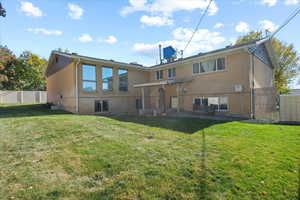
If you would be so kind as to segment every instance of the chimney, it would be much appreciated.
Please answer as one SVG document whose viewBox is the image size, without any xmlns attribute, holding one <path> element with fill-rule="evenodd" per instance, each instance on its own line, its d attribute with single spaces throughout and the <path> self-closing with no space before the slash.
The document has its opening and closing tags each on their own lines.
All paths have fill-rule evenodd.
<svg viewBox="0 0 300 200">
<path fill-rule="evenodd" d="M 159 46 L 159 59 L 161 65 L 162 63 L 161 50 L 162 45 L 160 43 Z"/>
</svg>

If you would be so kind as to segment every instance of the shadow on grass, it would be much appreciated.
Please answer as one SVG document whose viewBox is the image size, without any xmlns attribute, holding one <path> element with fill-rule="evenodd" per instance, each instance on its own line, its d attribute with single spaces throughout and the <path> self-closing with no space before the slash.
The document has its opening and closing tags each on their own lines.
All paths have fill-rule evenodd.
<svg viewBox="0 0 300 200">
<path fill-rule="evenodd" d="M 209 127 L 217 124 L 228 123 L 228 121 L 221 121 L 206 119 L 193 118 L 183 117 L 155 117 L 143 116 L 121 115 L 117 115 L 113 116 L 108 116 L 109 118 L 120 121 L 124 122 L 128 122 L 140 124 L 147 126 L 166 129 L 182 132 L 188 134 L 193 134 L 199 131 Z"/>
<path fill-rule="evenodd" d="M 10 118 L 23 117 L 42 116 L 50 115 L 65 114 L 69 114 L 68 112 L 62 111 L 58 111 L 51 110 L 48 108 L 47 108 L 45 104 L 39 104 L 21 105 L 23 104 L 17 105 L 18 104 L 14 105 L 4 104 L 5 105 L 0 105 L 0 118 Z"/>
<path fill-rule="evenodd" d="M 206 137 L 204 129 L 202 132 L 202 143 L 201 160 L 201 166 L 200 183 L 199 194 L 199 199 L 202 200 L 206 200 L 207 198 L 208 193 L 207 192 L 207 171 L 206 160 L 207 154 L 206 141 Z"/>
</svg>

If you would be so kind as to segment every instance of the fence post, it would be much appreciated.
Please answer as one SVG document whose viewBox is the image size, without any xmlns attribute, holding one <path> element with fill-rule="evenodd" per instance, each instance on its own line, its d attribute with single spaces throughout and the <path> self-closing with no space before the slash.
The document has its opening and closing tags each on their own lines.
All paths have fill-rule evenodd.
<svg viewBox="0 0 300 200">
<path fill-rule="evenodd" d="M 22 105 L 24 100 L 23 99 L 23 91 L 21 91 L 21 103 Z"/>
</svg>

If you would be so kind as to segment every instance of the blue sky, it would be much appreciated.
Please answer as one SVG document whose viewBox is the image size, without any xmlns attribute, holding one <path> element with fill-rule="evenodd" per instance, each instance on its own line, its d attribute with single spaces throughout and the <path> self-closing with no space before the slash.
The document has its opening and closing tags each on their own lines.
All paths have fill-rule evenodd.
<svg viewBox="0 0 300 200">
<path fill-rule="evenodd" d="M 158 60 L 158 44 L 163 44 L 163 46 L 172 45 L 179 49 L 184 47 L 207 4 L 207 0 L 91 0 L 87 1 L 79 0 L 0 0 L 7 11 L 7 18 L 0 18 L 0 29 L 1 43 L 6 45 L 18 55 L 25 50 L 29 50 L 43 57 L 48 58 L 52 49 L 65 48 L 77 53 L 89 56 L 128 62 L 135 61 L 147 65 L 155 64 Z M 286 19 L 288 15 L 300 5 L 300 0 L 214 0 L 208 15 L 204 20 L 192 43 L 185 52 L 185 56 L 220 48 L 230 44 L 235 41 L 237 37 L 253 30 L 261 30 L 268 29 L 273 31 Z M 299 28 L 300 14 L 277 35 L 279 39 L 295 45 L 296 49 L 300 52 Z"/>
</svg>

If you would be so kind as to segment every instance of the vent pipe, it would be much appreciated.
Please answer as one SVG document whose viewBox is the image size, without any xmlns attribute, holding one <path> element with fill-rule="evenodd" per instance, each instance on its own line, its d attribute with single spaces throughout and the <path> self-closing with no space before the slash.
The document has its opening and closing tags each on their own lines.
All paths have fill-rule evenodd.
<svg viewBox="0 0 300 200">
<path fill-rule="evenodd" d="M 159 61 L 161 65 L 162 63 L 161 50 L 162 45 L 160 43 L 159 46 Z"/>
</svg>

